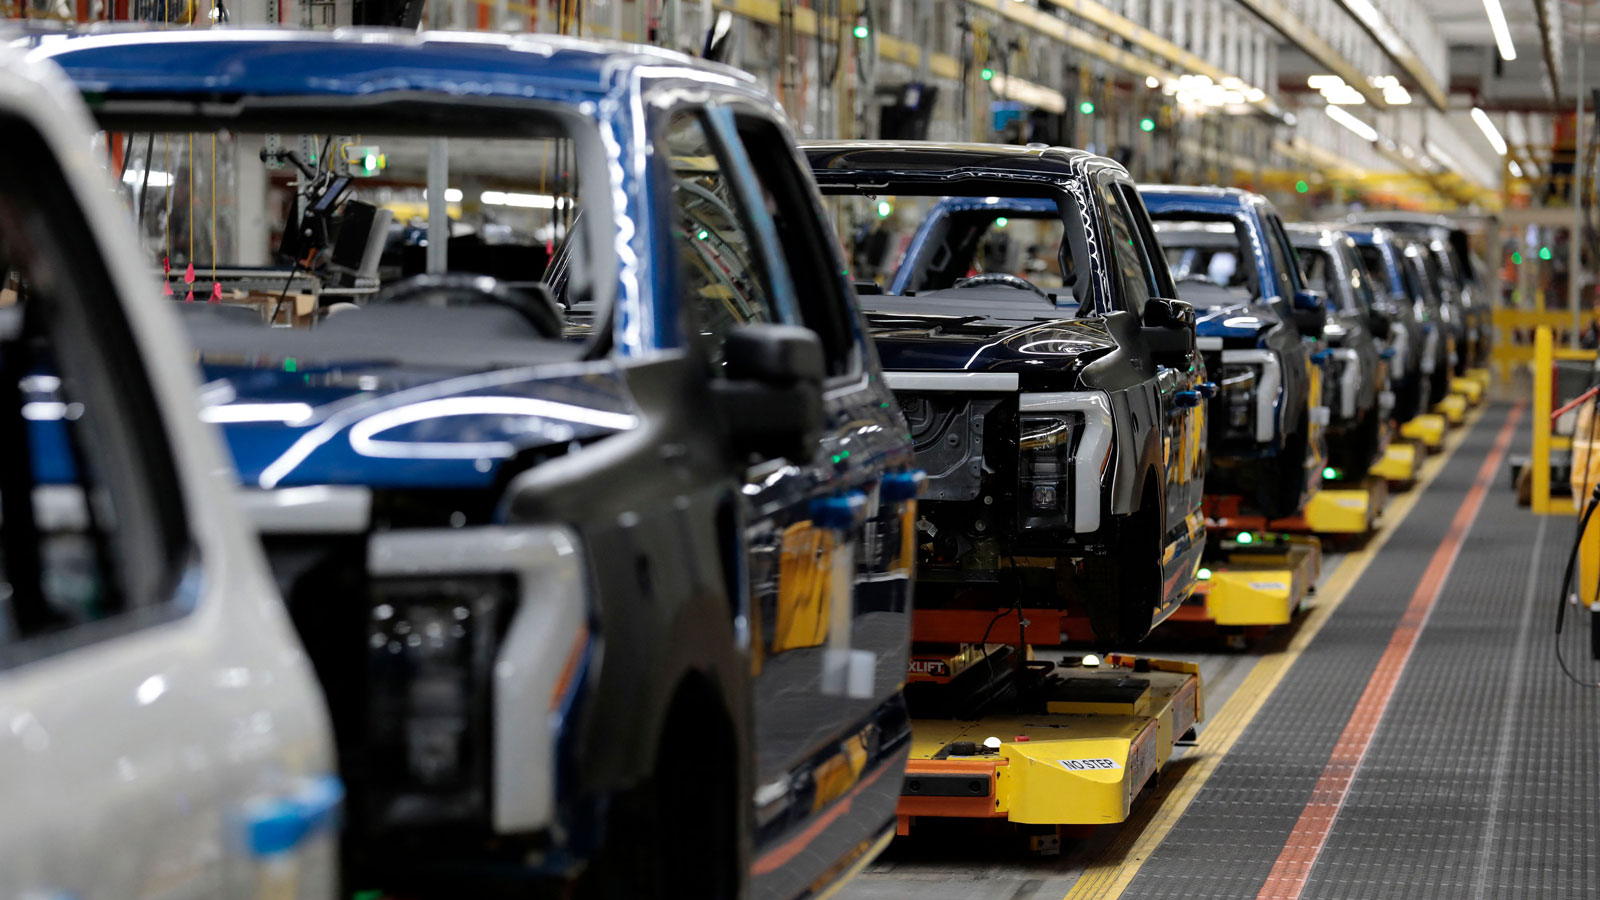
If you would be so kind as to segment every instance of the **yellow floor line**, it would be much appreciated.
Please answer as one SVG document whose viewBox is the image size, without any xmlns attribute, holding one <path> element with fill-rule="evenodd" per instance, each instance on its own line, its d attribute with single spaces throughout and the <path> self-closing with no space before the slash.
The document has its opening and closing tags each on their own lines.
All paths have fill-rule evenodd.
<svg viewBox="0 0 1600 900">
<path fill-rule="evenodd" d="M 1133 815 L 1120 826 L 1118 836 L 1091 861 L 1064 900 L 1117 900 L 1147 859 L 1156 850 L 1291 667 L 1401 523 L 1483 413 L 1481 406 L 1447 437 L 1442 451 L 1426 460 L 1415 487 L 1392 500 L 1384 511 L 1378 530 L 1363 548 L 1348 553 L 1317 591 L 1314 604 L 1285 646 L 1262 657 L 1252 668 L 1223 707 L 1200 734 L 1197 743 L 1172 768 L 1182 770 L 1166 772 L 1150 795 L 1143 798 Z"/>
</svg>

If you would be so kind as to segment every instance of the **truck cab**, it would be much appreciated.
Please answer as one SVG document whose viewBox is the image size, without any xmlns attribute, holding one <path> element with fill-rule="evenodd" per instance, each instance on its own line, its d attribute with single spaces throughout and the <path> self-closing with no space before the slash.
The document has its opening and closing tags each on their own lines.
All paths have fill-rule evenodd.
<svg viewBox="0 0 1600 900">
<path fill-rule="evenodd" d="M 1211 464 L 1206 476 L 1206 493 L 1238 495 L 1259 514 L 1278 519 L 1296 514 L 1320 484 L 1326 454 L 1321 433 L 1329 414 L 1314 391 L 1313 367 L 1321 364 L 1327 298 L 1303 286 L 1293 250 L 1278 214 L 1264 197 L 1237 189 L 1140 186 L 1181 298 L 1196 307 L 1198 342 L 1221 392 L 1211 402 L 1209 445 Z"/>
<path fill-rule="evenodd" d="M 329 700 L 349 802 L 341 862 L 347 889 L 451 897 L 547 887 L 592 896 L 787 898 L 825 892 L 888 842 L 910 732 L 900 688 L 907 667 L 911 560 L 903 549 L 918 486 L 904 421 L 881 377 L 817 196 L 776 106 L 746 73 L 650 48 L 537 35 L 427 34 L 359 30 L 331 32 L 220 31 L 67 39 L 42 47 L 94 101 L 108 145 L 127 146 L 131 212 L 142 227 L 147 271 L 162 272 L 198 346 L 204 419 L 222 424 L 276 577 Z M 268 193 L 268 227 L 245 228 L 260 200 L 208 173 L 212 160 L 239 185 Z"/>
<path fill-rule="evenodd" d="M 840 142 L 803 145 L 823 193 L 871 218 L 886 203 L 927 208 L 886 291 L 861 294 L 861 304 L 929 481 L 917 524 L 920 606 L 969 603 L 975 591 L 999 591 L 1002 606 L 1021 590 L 1035 603 L 1081 603 L 1088 610 L 1095 638 L 1109 646 L 1137 642 L 1181 603 L 1193 586 L 1205 534 L 1200 502 L 1206 450 L 1203 394 L 1212 388 L 1194 343 L 1193 310 L 1178 299 L 1136 189 L 1123 168 L 1112 160 L 1071 149 L 907 142 Z"/>
</svg>

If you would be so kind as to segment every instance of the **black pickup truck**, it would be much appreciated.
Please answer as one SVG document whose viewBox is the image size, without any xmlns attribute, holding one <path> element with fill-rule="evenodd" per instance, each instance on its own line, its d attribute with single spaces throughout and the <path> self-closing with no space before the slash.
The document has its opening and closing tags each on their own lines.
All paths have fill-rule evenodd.
<svg viewBox="0 0 1600 900">
<path fill-rule="evenodd" d="M 1193 310 L 1178 300 L 1142 202 L 1126 171 L 1114 161 L 1072 149 L 1004 146 L 858 142 L 802 145 L 823 193 L 930 206 L 885 294 L 863 285 L 861 301 L 889 381 L 908 421 L 929 484 L 918 522 L 920 605 L 958 603 L 986 581 L 1029 604 L 1083 601 L 1098 640 L 1114 645 L 1139 640 L 1191 591 L 1205 537 L 1200 505 L 1205 461 L 1204 399 L 1212 390 L 1195 347 Z"/>
</svg>

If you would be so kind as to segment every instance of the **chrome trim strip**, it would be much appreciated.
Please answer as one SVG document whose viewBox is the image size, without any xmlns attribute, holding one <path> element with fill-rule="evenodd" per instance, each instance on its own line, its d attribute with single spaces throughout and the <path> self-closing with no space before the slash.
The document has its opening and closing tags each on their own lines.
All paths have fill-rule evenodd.
<svg viewBox="0 0 1600 900">
<path fill-rule="evenodd" d="M 1020 386 L 1020 379 L 1017 373 L 919 372 L 892 371 L 884 373 L 885 382 L 892 390 L 926 390 L 972 392 L 1016 392 Z"/>
<path fill-rule="evenodd" d="M 1084 433 L 1073 460 L 1075 479 L 1073 528 L 1078 534 L 1098 531 L 1101 525 L 1101 503 L 1102 487 L 1100 478 L 1102 466 L 1112 447 L 1114 421 L 1107 394 L 1102 391 L 1069 392 L 1025 393 L 1019 396 L 1019 413 L 1069 411 L 1081 413 L 1084 418 Z"/>
<path fill-rule="evenodd" d="M 1331 349 L 1332 357 L 1343 364 L 1339 372 L 1340 392 L 1340 418 L 1344 420 L 1353 419 L 1356 414 L 1357 392 L 1359 388 L 1360 374 L 1359 355 L 1356 350 L 1347 348 Z"/>
</svg>

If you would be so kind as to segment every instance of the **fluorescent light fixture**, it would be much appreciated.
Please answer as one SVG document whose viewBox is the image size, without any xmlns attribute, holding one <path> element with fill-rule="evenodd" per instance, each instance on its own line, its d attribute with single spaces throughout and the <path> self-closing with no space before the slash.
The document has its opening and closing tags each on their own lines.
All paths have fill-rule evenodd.
<svg viewBox="0 0 1600 900">
<path fill-rule="evenodd" d="M 1374 128 L 1345 110 L 1339 106 L 1329 105 L 1324 108 L 1325 113 L 1332 119 L 1366 141 L 1372 142 L 1377 140 L 1378 134 Z"/>
<path fill-rule="evenodd" d="M 1320 91 L 1329 88 L 1336 88 L 1346 84 L 1340 76 L 1328 74 L 1311 75 L 1307 79 L 1308 87 Z"/>
<path fill-rule="evenodd" d="M 1484 5 L 1495 39 L 1501 58 L 1507 61 L 1515 60 L 1517 56 L 1500 0 L 1484 0 Z"/>
<path fill-rule="evenodd" d="M 480 196 L 480 202 L 486 205 L 505 206 L 519 208 L 544 209 L 554 209 L 556 205 L 556 198 L 552 195 L 494 191 L 483 191 Z"/>
<path fill-rule="evenodd" d="M 1540 171 L 1536 163 L 1530 159 L 1525 168 L 1528 177 L 1531 178 L 1536 179 L 1540 177 Z"/>
<path fill-rule="evenodd" d="M 448 203 L 456 203 L 463 200 L 464 195 L 461 189 L 457 188 L 447 188 L 445 192 L 445 198 Z M 423 199 L 427 201 L 428 193 L 425 188 L 423 191 Z"/>
<path fill-rule="evenodd" d="M 1510 174 L 1514 177 L 1519 178 L 1523 178 L 1523 171 L 1521 167 L 1515 159 L 1508 160 L 1508 167 Z"/>
<path fill-rule="evenodd" d="M 1423 151 L 1430 156 L 1442 167 L 1448 170 L 1459 171 L 1460 167 L 1451 155 L 1445 152 L 1430 138 L 1425 138 L 1423 142 Z"/>
<path fill-rule="evenodd" d="M 1147 87 L 1151 89 L 1157 88 L 1161 86 L 1161 82 L 1156 76 L 1147 76 L 1145 82 Z"/>
<path fill-rule="evenodd" d="M 1471 116 L 1485 136 L 1497 154 L 1504 157 L 1508 151 L 1507 144 L 1486 112 L 1477 106 L 1471 110 Z"/>
<path fill-rule="evenodd" d="M 1327 103 L 1337 105 L 1359 105 L 1367 103 L 1365 96 L 1353 86 L 1346 84 L 1324 89 L 1322 93 Z"/>
<path fill-rule="evenodd" d="M 148 186 L 153 187 L 170 187 L 172 183 L 172 176 L 166 172 L 151 170 L 148 174 Z M 145 175 L 144 169 L 136 170 L 130 169 L 122 174 L 123 182 L 131 186 L 138 187 L 144 183 Z"/>
<path fill-rule="evenodd" d="M 263 423 L 272 422 L 294 425 L 308 421 L 313 416 L 313 409 L 309 404 L 301 402 L 266 402 L 262 403 L 235 403 L 206 407 L 200 410 L 200 420 L 209 423 Z"/>
</svg>

